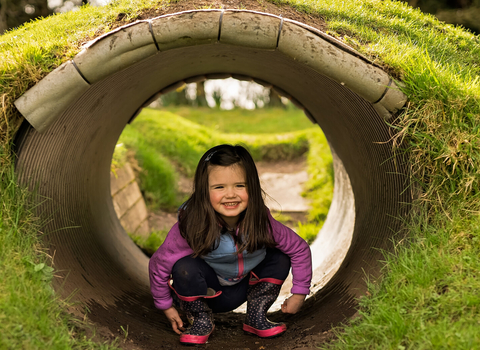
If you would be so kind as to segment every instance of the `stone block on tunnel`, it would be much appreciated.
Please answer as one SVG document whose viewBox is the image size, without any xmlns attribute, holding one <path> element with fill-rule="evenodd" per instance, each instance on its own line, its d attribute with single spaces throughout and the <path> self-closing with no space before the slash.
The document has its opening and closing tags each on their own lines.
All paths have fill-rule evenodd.
<svg viewBox="0 0 480 350">
<path fill-rule="evenodd" d="M 73 59 L 79 70 L 88 82 L 92 84 L 101 80 L 108 76 L 132 65 L 158 52 L 149 28 L 149 23 L 142 21 L 131 25 L 122 27 L 103 36 L 98 38 L 87 45 L 85 49 L 78 54 Z"/>
<path fill-rule="evenodd" d="M 215 43 L 218 39 L 219 26 L 221 10 L 210 10 L 208 11 L 201 11 L 189 12 L 171 16 L 163 16 L 151 20 L 153 34 L 157 43 L 159 51 L 164 51 L 175 48 L 194 45 L 211 44 Z"/>
<path fill-rule="evenodd" d="M 241 11 L 226 11 L 223 16 L 221 29 L 220 42 L 227 44 L 257 48 L 261 49 L 274 50 L 277 44 L 278 33 L 280 28 L 281 18 L 275 16 L 253 12 Z"/>
<path fill-rule="evenodd" d="M 285 19 L 283 24 L 279 40 L 278 47 L 279 51 L 295 60 L 312 68 L 318 72 L 327 76 L 350 89 L 370 102 L 376 102 L 381 98 L 390 81 L 388 74 L 372 64 L 366 62 L 335 46 L 314 33 L 307 30 Z"/>
</svg>

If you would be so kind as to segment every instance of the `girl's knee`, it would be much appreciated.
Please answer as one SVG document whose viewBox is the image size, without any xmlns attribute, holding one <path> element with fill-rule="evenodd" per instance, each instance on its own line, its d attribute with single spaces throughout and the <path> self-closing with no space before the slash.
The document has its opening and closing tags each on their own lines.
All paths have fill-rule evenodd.
<svg viewBox="0 0 480 350">
<path fill-rule="evenodd" d="M 175 263 L 172 269 L 172 276 L 174 280 L 182 279 L 183 280 L 187 280 L 191 278 L 198 272 L 198 265 L 195 260 L 189 257 L 187 257 L 179 260 Z"/>
<path fill-rule="evenodd" d="M 277 268 L 281 270 L 289 270 L 291 265 L 291 261 L 288 255 L 284 254 L 284 253 L 277 249 L 272 249 L 271 256 L 271 258 Z"/>
</svg>

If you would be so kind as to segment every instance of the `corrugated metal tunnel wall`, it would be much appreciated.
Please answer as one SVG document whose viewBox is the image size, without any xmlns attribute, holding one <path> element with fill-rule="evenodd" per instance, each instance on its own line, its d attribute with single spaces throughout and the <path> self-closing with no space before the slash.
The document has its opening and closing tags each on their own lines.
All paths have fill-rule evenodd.
<svg viewBox="0 0 480 350">
<path fill-rule="evenodd" d="M 24 124 L 17 136 L 17 170 L 22 182 L 36 189 L 39 200 L 39 211 L 47 218 L 44 231 L 55 257 L 55 266 L 65 278 L 56 281 L 63 296 L 75 292 L 75 299 L 86 304 L 90 310 L 89 318 L 101 328 L 115 333 L 119 327 L 129 325 L 130 338 L 146 349 L 177 346 L 178 340 L 160 311 L 154 309 L 148 286 L 147 259 L 128 237 L 115 214 L 111 200 L 109 171 L 114 147 L 124 127 L 151 98 L 187 82 L 230 76 L 271 86 L 305 110 L 308 117 L 322 128 L 331 146 L 335 161 L 335 188 L 334 199 L 325 226 L 311 247 L 315 261 L 315 277 L 317 281 L 335 264 L 335 269 L 298 315 L 283 317 L 299 330 L 298 337 L 321 332 L 355 313 L 355 298 L 365 292 L 364 276 L 378 273 L 381 249 L 391 249 L 391 238 L 402 227 L 399 219 L 407 213 L 406 205 L 411 199 L 405 191 L 408 165 L 392 151 L 392 131 L 386 123 L 406 103 L 406 98 L 383 70 L 326 34 L 300 23 L 272 15 L 247 11 L 209 10 L 174 14 L 128 25 L 97 39 L 70 61 L 58 68 L 16 101 L 16 106 L 29 122 Z M 243 345 L 246 339 L 239 333 L 226 340 L 218 329 L 227 328 L 241 316 L 226 315 L 209 344 L 212 349 L 232 345 L 232 338 Z M 268 344 L 293 349 L 288 339 L 274 339 Z"/>
</svg>

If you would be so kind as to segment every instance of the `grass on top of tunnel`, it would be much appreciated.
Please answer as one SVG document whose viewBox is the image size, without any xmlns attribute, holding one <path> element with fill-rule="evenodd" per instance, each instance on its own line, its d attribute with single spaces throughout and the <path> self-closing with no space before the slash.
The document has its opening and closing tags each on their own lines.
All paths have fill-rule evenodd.
<svg viewBox="0 0 480 350">
<path fill-rule="evenodd" d="M 28 89 L 61 64 L 71 58 L 81 50 L 83 44 L 102 34 L 109 32 L 116 26 L 134 21 L 143 12 L 154 7 L 161 9 L 168 5 L 169 1 L 155 0 L 116 0 L 105 6 L 97 7 L 86 5 L 79 10 L 51 16 L 24 24 L 19 28 L 8 32 L 0 36 L 0 97 L 1 109 L 3 118 L 0 118 L 0 141 L 3 145 L 8 146 L 15 133 L 22 118 L 12 103 Z"/>
</svg>

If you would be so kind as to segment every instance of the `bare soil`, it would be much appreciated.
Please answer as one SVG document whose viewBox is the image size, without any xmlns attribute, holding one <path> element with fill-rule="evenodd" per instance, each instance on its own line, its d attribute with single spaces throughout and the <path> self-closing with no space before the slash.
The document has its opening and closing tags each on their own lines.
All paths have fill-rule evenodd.
<svg viewBox="0 0 480 350">
<path fill-rule="evenodd" d="M 299 11 L 287 5 L 273 3 L 261 0 L 214 0 L 210 1 L 200 0 L 189 0 L 185 1 L 171 2 L 168 5 L 156 8 L 150 9 L 140 14 L 137 18 L 127 21 L 125 15 L 120 13 L 117 18 L 119 19 L 117 26 L 121 26 L 129 22 L 139 20 L 148 19 L 168 14 L 191 10 L 206 9 L 238 9 L 255 11 L 268 13 L 304 23 L 320 30 L 325 31 L 327 27 L 324 20 L 320 16 L 313 14 L 308 14 Z"/>
</svg>

